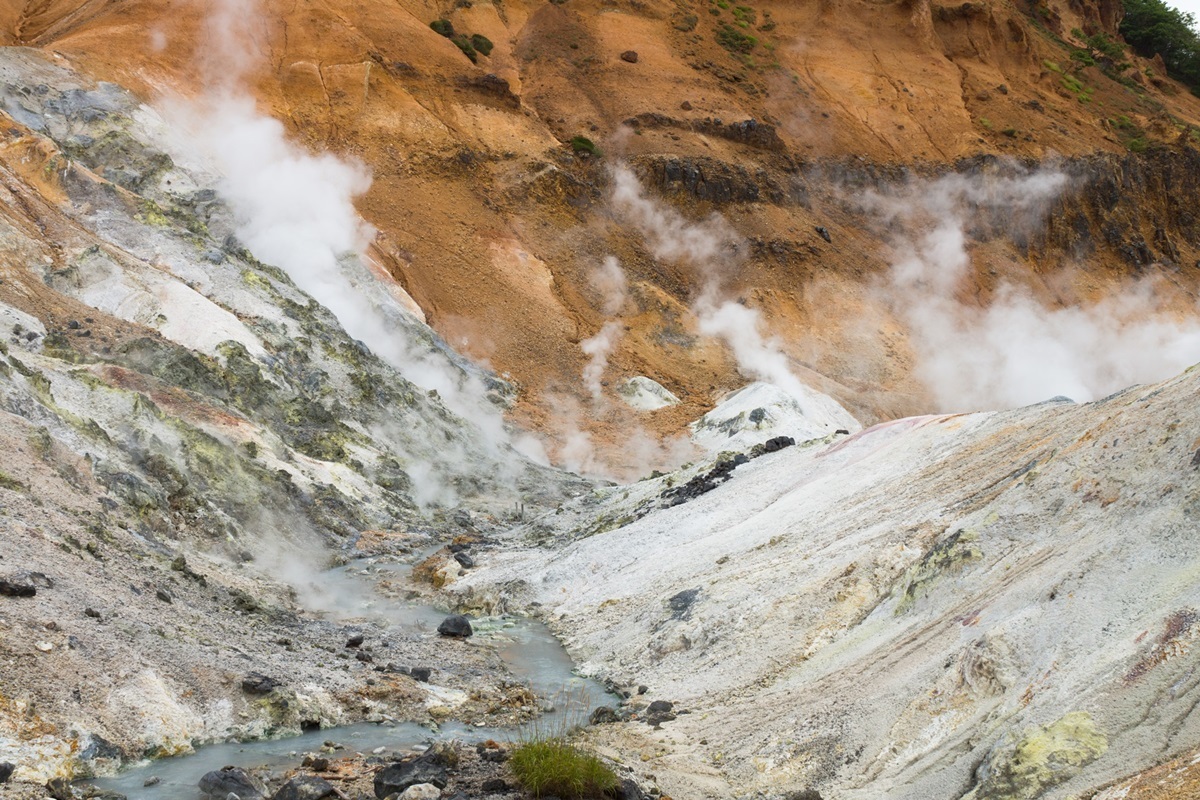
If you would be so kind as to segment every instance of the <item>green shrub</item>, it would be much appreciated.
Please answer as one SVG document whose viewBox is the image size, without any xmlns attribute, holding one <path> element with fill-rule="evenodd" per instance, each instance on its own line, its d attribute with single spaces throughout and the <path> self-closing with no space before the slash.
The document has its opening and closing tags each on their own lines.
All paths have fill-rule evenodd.
<svg viewBox="0 0 1200 800">
<path fill-rule="evenodd" d="M 596 156 L 600 155 L 600 151 L 593 141 L 586 137 L 581 135 L 576 135 L 570 139 L 570 145 L 575 153 L 585 152 Z"/>
<path fill-rule="evenodd" d="M 734 53 L 749 54 L 759 42 L 756 38 L 739 30 L 733 26 L 726 24 L 716 33 L 716 41 L 726 49 Z"/>
<path fill-rule="evenodd" d="M 452 23 L 446 19 L 437 19 L 430 23 L 430 28 L 440 35 L 449 38 L 453 37 L 455 32 Z"/>
<path fill-rule="evenodd" d="M 562 739 L 550 739 L 523 743 L 512 749 L 509 765 L 518 782 L 536 798 L 556 796 L 565 800 L 587 800 L 604 798 L 608 792 L 616 788 L 619 782 L 615 773 L 596 757 L 585 753 Z"/>
<path fill-rule="evenodd" d="M 473 63 L 477 62 L 477 54 L 470 38 L 463 34 L 456 34 L 451 37 L 451 42 L 457 46 Z"/>
<path fill-rule="evenodd" d="M 490 56 L 494 46 L 491 40 L 481 34 L 476 33 L 471 35 L 470 42 L 474 49 L 485 56 Z"/>
</svg>

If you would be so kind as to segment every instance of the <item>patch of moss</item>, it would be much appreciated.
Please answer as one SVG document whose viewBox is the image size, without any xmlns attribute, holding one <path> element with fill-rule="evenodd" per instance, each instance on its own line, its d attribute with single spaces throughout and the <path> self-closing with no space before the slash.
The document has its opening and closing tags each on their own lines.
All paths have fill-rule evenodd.
<svg viewBox="0 0 1200 800">
<path fill-rule="evenodd" d="M 573 151 L 577 153 L 581 153 L 585 152 L 596 156 L 600 155 L 600 151 L 593 141 L 587 137 L 580 135 L 576 135 L 571 138 L 570 143 Z"/>
<path fill-rule="evenodd" d="M 6 489 L 12 491 L 27 491 L 25 484 L 14 478 L 0 470 L 0 489 Z"/>
<path fill-rule="evenodd" d="M 940 579 L 953 572 L 959 571 L 968 564 L 982 560 L 983 554 L 976 544 L 979 536 L 972 530 L 959 530 L 937 543 L 918 564 L 911 568 L 907 576 L 907 586 L 895 612 L 898 615 L 910 610 Z"/>
</svg>

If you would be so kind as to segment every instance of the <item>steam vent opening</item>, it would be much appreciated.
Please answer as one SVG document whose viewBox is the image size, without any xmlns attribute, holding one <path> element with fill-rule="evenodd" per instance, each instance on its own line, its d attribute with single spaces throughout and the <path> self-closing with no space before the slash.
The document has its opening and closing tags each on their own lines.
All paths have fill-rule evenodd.
<svg viewBox="0 0 1200 800">
<path fill-rule="evenodd" d="M 1192 12 L 1153 0 L 934 3 L 891 0 L 509 0 L 494 2 L 208 0 L 109 4 L 0 2 L 0 797 L 165 800 L 321 798 L 811 800 L 1156 800 L 1200 796 L 1200 731 L 1195 724 L 1200 557 L 1191 543 L 1200 501 L 1200 226 L 1200 38 Z"/>
</svg>

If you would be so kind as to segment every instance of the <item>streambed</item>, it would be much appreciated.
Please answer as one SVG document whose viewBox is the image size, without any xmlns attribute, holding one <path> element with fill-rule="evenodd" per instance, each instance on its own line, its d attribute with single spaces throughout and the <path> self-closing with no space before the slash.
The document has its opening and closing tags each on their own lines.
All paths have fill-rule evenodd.
<svg viewBox="0 0 1200 800">
<path fill-rule="evenodd" d="M 230 765 L 244 768 L 298 766 L 304 753 L 317 751 L 329 740 L 345 747 L 333 757 L 357 752 L 367 754 L 378 748 L 405 749 L 440 739 L 457 739 L 469 742 L 493 739 L 504 741 L 522 736 L 519 727 L 478 727 L 454 722 L 431 727 L 418 723 L 361 723 L 312 731 L 290 738 L 204 745 L 191 754 L 146 762 L 129 767 L 115 777 L 89 780 L 88 784 L 125 795 L 130 800 L 204 800 L 197 784 L 205 773 Z M 476 621 L 476 639 L 495 647 L 512 678 L 531 687 L 540 700 L 550 701 L 555 707 L 545 713 L 536 725 L 554 729 L 587 719 L 593 709 L 614 699 L 599 682 L 575 675 L 573 661 L 546 626 L 532 619 L 504 617 Z M 431 633 L 447 612 L 431 606 L 404 602 L 367 600 L 368 610 L 391 625 Z M 402 565 L 383 565 L 365 569 L 359 563 L 327 573 L 330 587 L 362 590 L 363 577 L 381 570 L 403 576 L 406 570 Z M 152 787 L 143 785 L 151 777 L 159 779 Z"/>
</svg>

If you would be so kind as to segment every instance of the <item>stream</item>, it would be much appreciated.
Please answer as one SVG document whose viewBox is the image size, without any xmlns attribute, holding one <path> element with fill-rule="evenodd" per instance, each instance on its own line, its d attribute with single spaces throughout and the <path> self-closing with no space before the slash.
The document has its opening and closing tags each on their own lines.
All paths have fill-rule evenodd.
<svg viewBox="0 0 1200 800">
<path fill-rule="evenodd" d="M 298 766 L 304 753 L 317 751 L 329 740 L 347 748 L 337 754 L 370 753 L 381 746 L 390 750 L 411 748 L 439 739 L 457 739 L 467 742 L 494 739 L 504 741 L 520 737 L 520 728 L 477 727 L 450 722 L 435 728 L 413 723 L 384 723 L 354 724 L 308 732 L 290 738 L 205 745 L 188 755 L 142 762 L 124 770 L 115 777 L 89 780 L 84 783 L 124 795 L 131 800 L 206 800 L 197 785 L 205 773 L 230 765 L 244 768 Z M 572 659 L 544 624 L 524 617 L 486 620 L 478 629 L 477 638 L 494 639 L 498 654 L 515 679 L 530 686 L 539 698 L 551 699 L 558 708 L 545 712 L 536 724 L 553 730 L 587 717 L 595 707 L 611 702 L 612 698 L 599 682 L 575 675 Z M 390 625 L 431 632 L 448 613 L 430 606 L 383 600 L 378 597 L 363 601 L 363 609 L 386 620 Z M 362 594 L 362 576 L 384 572 L 401 576 L 411 568 L 404 564 L 383 564 L 365 569 L 359 563 L 325 573 L 326 585 Z M 160 782 L 146 788 L 143 783 L 153 776 Z"/>
</svg>

